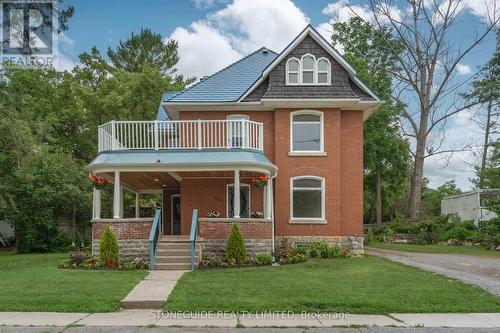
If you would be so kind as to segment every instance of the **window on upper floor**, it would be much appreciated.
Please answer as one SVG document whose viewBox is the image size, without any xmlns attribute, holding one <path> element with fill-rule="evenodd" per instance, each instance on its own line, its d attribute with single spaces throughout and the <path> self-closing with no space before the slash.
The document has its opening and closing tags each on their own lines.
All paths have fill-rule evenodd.
<svg viewBox="0 0 500 333">
<path fill-rule="evenodd" d="M 293 57 L 288 59 L 286 63 L 286 85 L 331 85 L 331 72 L 330 61 L 324 57 L 317 59 L 312 54 L 304 54 L 299 61 L 299 59 Z"/>
<path fill-rule="evenodd" d="M 324 151 L 323 124 L 323 113 L 318 111 L 296 111 L 291 113 L 291 126 L 290 130 L 291 138 L 291 153 L 308 154 L 322 153 Z"/>
</svg>

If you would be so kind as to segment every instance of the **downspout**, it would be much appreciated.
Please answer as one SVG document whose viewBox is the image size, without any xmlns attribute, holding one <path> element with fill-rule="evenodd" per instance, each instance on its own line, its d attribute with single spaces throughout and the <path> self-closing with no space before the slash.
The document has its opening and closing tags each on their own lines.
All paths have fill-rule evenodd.
<svg viewBox="0 0 500 333">
<path fill-rule="evenodd" d="M 268 208 L 271 210 L 272 230 L 272 252 L 274 252 L 275 246 L 275 227 L 274 208 L 274 199 L 275 201 L 274 194 L 274 190 L 273 181 L 275 177 L 276 179 L 277 173 L 276 171 L 274 174 L 275 175 L 271 175 L 270 182 L 270 188 L 267 190 L 271 191 L 270 195 L 272 196 L 271 205 L 272 206 Z"/>
</svg>

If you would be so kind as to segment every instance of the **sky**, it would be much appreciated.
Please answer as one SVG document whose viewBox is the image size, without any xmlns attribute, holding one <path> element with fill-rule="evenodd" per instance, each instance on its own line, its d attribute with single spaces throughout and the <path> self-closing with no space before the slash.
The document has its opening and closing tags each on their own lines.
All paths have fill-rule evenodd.
<svg viewBox="0 0 500 333">
<path fill-rule="evenodd" d="M 359 15 L 369 20 L 373 18 L 364 0 L 162 0 L 107 0 L 66 1 L 62 5 L 72 4 L 76 11 L 69 23 L 69 29 L 59 37 L 59 68 L 69 70 L 78 64 L 78 55 L 96 46 L 104 54 L 108 47 L 115 47 L 120 40 L 126 40 L 130 33 L 139 31 L 141 27 L 147 27 L 169 39 L 178 40 L 180 60 L 177 66 L 178 72 L 187 76 L 199 77 L 211 74 L 263 46 L 279 52 L 308 24 L 313 25 L 328 41 L 332 32 L 329 23 L 333 20 L 347 21 L 353 14 L 348 5 Z M 425 160 L 425 176 L 429 178 L 431 187 L 436 187 L 453 178 L 464 191 L 471 188 L 470 178 L 474 176 L 471 166 L 479 159 L 473 152 L 462 152 L 451 155 L 438 155 Z M 463 9 L 465 14 L 450 37 L 459 48 L 463 40 L 472 37 L 475 31 L 474 27 L 484 21 L 488 5 L 499 0 L 463 0 Z M 458 146 L 471 142 L 478 145 L 481 140 L 481 132 L 470 122 L 474 111 L 470 110 L 459 114 L 448 122 L 445 131 L 449 146 Z M 494 35 L 488 39 L 462 60 L 457 68 L 457 78 L 467 80 L 479 66 L 483 65 L 490 59 L 495 47 Z M 391 0 L 395 9 L 404 10 L 400 0 Z"/>
</svg>

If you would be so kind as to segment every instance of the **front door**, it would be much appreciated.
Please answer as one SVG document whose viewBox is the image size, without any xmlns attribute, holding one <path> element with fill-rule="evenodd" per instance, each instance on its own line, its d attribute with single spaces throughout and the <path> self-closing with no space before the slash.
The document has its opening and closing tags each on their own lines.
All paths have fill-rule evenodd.
<svg viewBox="0 0 500 333">
<path fill-rule="evenodd" d="M 172 222 L 172 235 L 180 235 L 181 233 L 181 199 L 179 195 L 174 195 L 172 196 L 171 197 L 171 206 L 172 214 L 171 218 Z"/>
</svg>

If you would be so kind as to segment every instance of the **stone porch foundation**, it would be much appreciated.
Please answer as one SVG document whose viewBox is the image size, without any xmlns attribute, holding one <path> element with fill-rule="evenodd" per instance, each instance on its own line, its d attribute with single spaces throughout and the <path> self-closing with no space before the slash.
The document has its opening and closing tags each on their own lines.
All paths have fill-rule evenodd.
<svg viewBox="0 0 500 333">
<path fill-rule="evenodd" d="M 353 254 L 364 254 L 364 235 L 355 235 L 353 236 L 282 236 L 292 240 L 295 245 L 305 245 L 314 242 L 323 242 L 327 243 L 331 245 L 339 245 L 349 250 Z M 277 241 L 280 237 L 280 236 L 276 236 Z"/>
<path fill-rule="evenodd" d="M 120 259 L 131 259 L 140 258 L 148 262 L 149 260 L 149 236 L 153 220 L 152 218 L 131 218 L 129 219 L 92 219 L 92 253 L 97 256 L 99 256 L 99 243 L 106 226 L 109 225 L 111 230 L 116 236 L 120 252 Z"/>
</svg>

